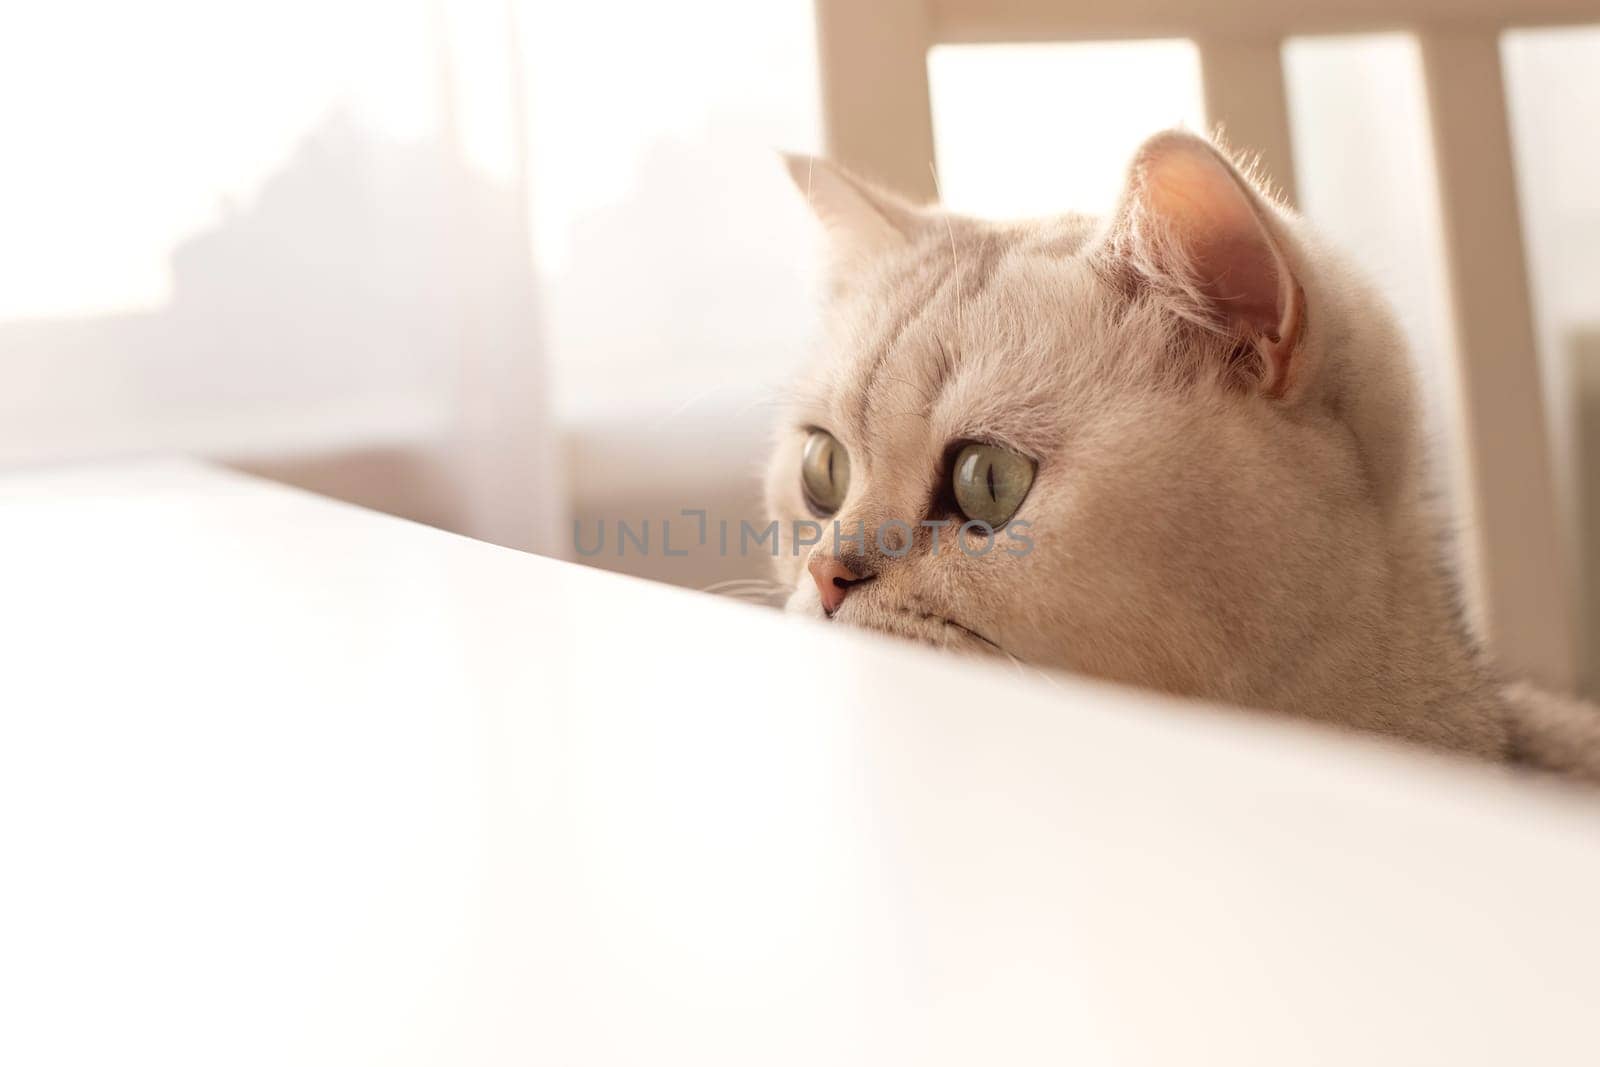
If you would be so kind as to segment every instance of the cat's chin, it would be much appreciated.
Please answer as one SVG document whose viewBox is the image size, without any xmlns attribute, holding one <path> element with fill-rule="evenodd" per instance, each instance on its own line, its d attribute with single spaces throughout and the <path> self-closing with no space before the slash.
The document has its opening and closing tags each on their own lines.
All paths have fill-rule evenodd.
<svg viewBox="0 0 1600 1067">
<path fill-rule="evenodd" d="M 910 607 L 888 606 L 861 599 L 846 601 L 829 621 L 897 636 L 940 649 L 981 655 L 1008 656 L 1002 647 L 975 631 L 947 617 Z M 802 588 L 791 596 L 785 606 L 787 612 L 828 620 L 816 595 Z"/>
</svg>

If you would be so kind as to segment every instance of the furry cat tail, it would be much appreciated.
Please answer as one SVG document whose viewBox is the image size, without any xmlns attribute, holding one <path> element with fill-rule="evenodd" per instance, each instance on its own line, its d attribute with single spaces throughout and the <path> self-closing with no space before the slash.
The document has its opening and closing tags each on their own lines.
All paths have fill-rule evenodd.
<svg viewBox="0 0 1600 1067">
<path fill-rule="evenodd" d="M 1579 700 L 1550 693 L 1525 681 L 1506 685 L 1504 692 L 1510 736 L 1510 761 L 1527 767 L 1572 776 L 1600 785 L 1600 707 Z"/>
</svg>

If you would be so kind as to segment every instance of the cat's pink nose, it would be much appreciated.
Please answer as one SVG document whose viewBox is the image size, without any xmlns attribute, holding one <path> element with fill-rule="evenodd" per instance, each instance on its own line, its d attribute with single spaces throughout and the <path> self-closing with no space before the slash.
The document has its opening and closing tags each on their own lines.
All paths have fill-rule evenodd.
<svg viewBox="0 0 1600 1067">
<path fill-rule="evenodd" d="M 851 588 L 872 579 L 872 574 L 860 574 L 835 556 L 820 552 L 813 554 L 808 563 L 808 568 L 818 588 L 825 614 L 831 617 L 843 602 Z"/>
</svg>

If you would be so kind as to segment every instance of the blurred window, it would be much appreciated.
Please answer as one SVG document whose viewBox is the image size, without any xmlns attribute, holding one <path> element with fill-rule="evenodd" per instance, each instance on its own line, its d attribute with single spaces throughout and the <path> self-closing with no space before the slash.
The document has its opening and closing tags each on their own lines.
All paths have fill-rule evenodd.
<svg viewBox="0 0 1600 1067">
<path fill-rule="evenodd" d="M 168 450 L 234 458 L 436 437 L 455 417 L 464 351 L 532 350 L 526 229 L 516 180 L 504 4 L 483 0 L 446 6 L 419 0 L 291 0 L 270 4 L 159 0 L 138 4 L 63 0 L 10 11 L 0 42 L 0 100 L 6 101 L 6 194 L 0 201 L 0 360 L 8 385 L 0 399 L 0 462 Z M 521 288 L 514 301 L 481 297 Z"/>
<path fill-rule="evenodd" d="M 0 320 L 158 308 L 172 297 L 170 252 L 178 243 L 247 209 L 266 179 L 288 167 L 306 138 L 337 114 L 375 137 L 405 141 L 423 139 L 436 128 L 435 65 L 427 4 L 421 0 L 287 0 L 269 5 L 163 0 L 134 4 L 87 0 L 15 5 L 0 36 L 0 100 L 5 101 L 6 195 L 0 199 L 0 233 L 7 235 L 0 263 Z"/>
<path fill-rule="evenodd" d="M 940 45 L 929 51 L 928 68 L 940 189 L 943 202 L 958 211 L 1004 218 L 1077 211 L 1100 213 L 1112 208 L 1133 150 L 1153 131 L 1178 125 L 1203 131 L 1205 119 L 1197 48 L 1186 39 L 1128 42 L 974 45 Z"/>
</svg>

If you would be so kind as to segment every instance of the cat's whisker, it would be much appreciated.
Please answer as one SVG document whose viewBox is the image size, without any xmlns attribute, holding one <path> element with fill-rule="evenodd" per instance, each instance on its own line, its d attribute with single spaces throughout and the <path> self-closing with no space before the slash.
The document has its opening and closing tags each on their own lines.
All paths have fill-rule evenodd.
<svg viewBox="0 0 1600 1067">
<path fill-rule="evenodd" d="M 766 385 L 760 389 L 757 395 L 739 408 L 736 414 L 743 415 L 754 409 L 762 407 L 770 407 L 774 408 L 799 404 L 805 397 L 805 392 L 793 382 L 785 382 Z"/>
<path fill-rule="evenodd" d="M 746 596 L 730 598 L 745 603 L 771 610 L 780 610 L 783 606 L 782 601 L 776 599 L 759 597 Z"/>
<path fill-rule="evenodd" d="M 791 591 L 785 588 L 749 587 L 742 587 L 734 589 L 724 590 L 715 595 L 742 596 L 751 596 L 767 598 L 785 596 Z"/>
<path fill-rule="evenodd" d="M 1027 672 L 1025 665 L 1014 655 L 1001 648 L 1000 652 L 1008 660 L 1014 675 L 1018 677 L 1025 677 Z"/>
<path fill-rule="evenodd" d="M 964 335 L 960 266 L 953 226 L 952 216 L 947 212 L 943 212 L 949 238 L 952 259 L 953 279 L 955 290 L 955 310 L 958 335 Z M 943 200 L 942 189 L 934 162 L 930 160 L 929 167 L 933 180 L 937 197 L 941 204 Z"/>
<path fill-rule="evenodd" d="M 1058 690 L 1062 688 L 1061 681 L 1050 673 L 1007 652 L 1005 653 L 1019 669 L 1023 673 L 1037 677 Z"/>
<path fill-rule="evenodd" d="M 649 425 L 648 429 L 652 431 L 660 428 L 679 417 L 691 408 L 715 393 L 726 388 L 725 384 L 718 384 L 691 396 L 686 399 L 665 415 L 657 419 Z"/>
<path fill-rule="evenodd" d="M 700 592 L 717 593 L 737 589 L 757 589 L 761 591 L 773 593 L 781 591 L 785 588 L 781 583 L 765 579 L 753 578 L 732 579 L 715 582 L 700 588 Z"/>
<path fill-rule="evenodd" d="M 781 607 L 788 598 L 779 591 L 751 591 L 730 591 L 713 595 L 726 599 L 732 599 L 769 606 Z"/>
<path fill-rule="evenodd" d="M 699 591 L 719 596 L 768 596 L 785 595 L 792 590 L 775 583 L 714 583 L 710 586 L 703 587 Z"/>
<path fill-rule="evenodd" d="M 742 416 L 757 408 L 764 407 L 780 407 L 786 402 L 786 398 L 779 396 L 760 396 L 748 402 L 737 409 L 736 415 Z"/>
<path fill-rule="evenodd" d="M 931 405 L 933 399 L 926 385 L 915 382 L 901 376 L 879 373 L 880 380 L 892 382 L 903 385 L 922 394 L 924 405 Z"/>
</svg>

